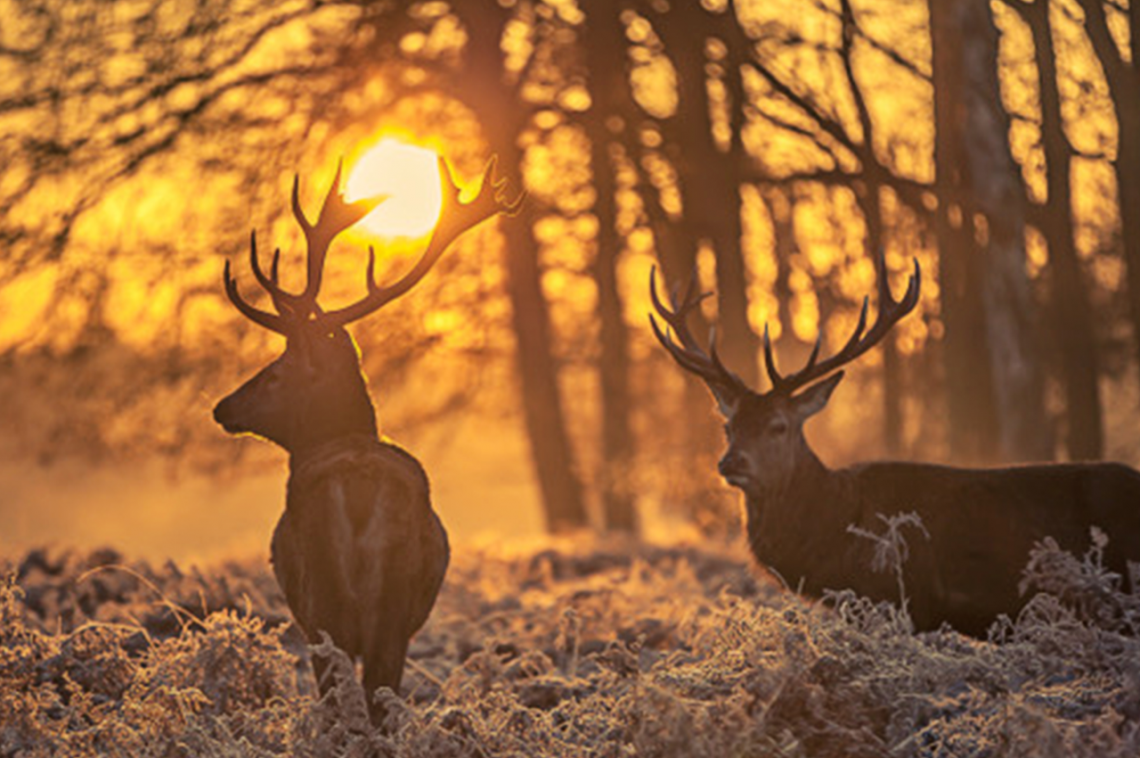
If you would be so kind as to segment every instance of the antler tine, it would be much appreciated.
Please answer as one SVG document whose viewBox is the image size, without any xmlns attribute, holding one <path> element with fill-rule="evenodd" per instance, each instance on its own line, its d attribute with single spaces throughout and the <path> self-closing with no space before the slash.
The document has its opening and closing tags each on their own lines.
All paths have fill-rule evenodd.
<svg viewBox="0 0 1140 758">
<path fill-rule="evenodd" d="M 299 195 L 299 175 L 295 174 L 292 192 L 292 211 L 306 238 L 307 250 L 307 273 L 306 286 L 302 293 L 295 295 L 278 290 L 282 296 L 282 301 L 301 314 L 317 314 L 320 310 L 316 303 L 322 282 L 324 265 L 331 242 L 340 233 L 356 223 L 387 199 L 388 195 L 376 195 L 347 203 L 340 185 L 343 168 L 343 158 L 341 158 L 315 224 L 309 221 L 301 207 Z"/>
<path fill-rule="evenodd" d="M 865 296 L 855 329 L 845 344 L 834 356 L 817 363 L 820 346 L 819 337 L 805 368 L 783 378 L 774 372 L 769 341 L 766 330 L 764 342 L 765 358 L 773 384 L 773 391 L 789 393 L 832 372 L 861 355 L 882 340 L 893 326 L 916 307 L 919 299 L 921 284 L 921 270 L 918 260 L 914 259 L 914 269 L 903 297 L 896 301 L 891 294 L 884 253 L 880 248 L 875 260 L 878 282 L 879 309 L 874 324 L 867 330 L 869 298 Z"/>
<path fill-rule="evenodd" d="M 224 283 L 227 296 L 237 309 L 248 319 L 270 330 L 283 335 L 288 335 L 288 322 L 283 316 L 269 313 L 258 309 L 248 303 L 240 296 L 235 279 L 232 275 L 229 260 L 224 263 Z"/>
<path fill-rule="evenodd" d="M 308 300 L 314 303 L 321 283 L 324 259 L 327 253 L 327 243 L 317 256 L 318 260 L 314 261 L 314 239 L 315 227 L 307 218 L 301 206 L 299 194 L 299 173 L 295 173 L 291 196 L 291 205 L 293 214 L 305 237 L 307 247 L 306 264 L 306 285 L 304 290 L 300 295 L 288 296 L 284 299 L 292 299 L 298 301 Z M 340 163 L 333 183 L 330 189 L 330 193 L 334 191 L 339 183 L 340 171 Z M 314 262 L 316 264 L 314 277 Z"/>
<path fill-rule="evenodd" d="M 652 305 L 669 329 L 662 330 L 653 315 L 649 317 L 652 330 L 658 340 L 681 367 L 697 375 L 720 391 L 742 392 L 746 390 L 741 380 L 724 366 L 716 352 L 715 327 L 710 333 L 710 355 L 704 352 L 693 337 L 687 325 L 687 317 L 710 293 L 698 293 L 695 286 L 695 272 L 679 302 L 676 288 L 671 297 L 672 310 L 666 308 L 657 294 L 656 281 L 656 266 L 650 273 L 650 293 Z M 672 337 L 669 330 L 681 341 L 680 346 Z"/>
<path fill-rule="evenodd" d="M 280 248 L 275 249 L 269 275 L 262 269 L 258 254 L 255 230 L 250 233 L 250 266 L 258 283 L 270 296 L 278 314 L 274 314 L 254 308 L 240 296 L 228 260 L 225 265 L 224 282 L 227 296 L 243 315 L 258 324 L 281 334 L 289 334 L 297 322 L 323 313 L 315 301 L 320 288 L 323 267 L 329 244 L 335 236 L 359 220 L 384 200 L 386 196 L 377 196 L 347 203 L 339 189 L 343 165 L 341 160 L 316 224 L 310 223 L 301 208 L 299 196 L 299 175 L 295 174 L 292 192 L 292 208 L 294 216 L 301 227 L 307 242 L 307 280 L 305 290 L 299 294 L 286 293 L 279 285 Z"/>
<path fill-rule="evenodd" d="M 733 382 L 743 387 L 742 381 L 732 372 L 725 367 L 719 356 L 716 341 L 716 326 L 710 327 L 709 342 L 710 349 L 709 350 L 713 366 L 719 376 L 732 378 Z"/>
<path fill-rule="evenodd" d="M 764 329 L 762 344 L 765 367 L 771 383 L 773 390 L 781 390 L 789 386 L 795 380 L 796 374 L 784 378 L 778 371 L 771 343 L 768 324 L 766 323 Z M 802 372 L 812 370 L 820 355 L 822 343 L 822 336 L 817 335 L 817 338 L 807 362 Z"/>
<path fill-rule="evenodd" d="M 775 359 L 772 350 L 768 324 L 765 322 L 762 338 L 762 345 L 765 369 L 770 381 L 774 387 L 778 386 L 783 383 L 783 378 L 779 373 L 776 367 Z"/>
<path fill-rule="evenodd" d="M 687 317 L 710 293 L 700 293 L 695 291 L 696 269 L 686 285 L 684 294 L 681 294 L 680 285 L 676 283 L 670 293 L 670 309 L 664 306 L 656 292 L 656 265 L 651 268 L 650 289 L 651 300 L 654 308 L 667 325 L 680 340 L 685 351 L 696 354 L 703 359 L 707 358 L 687 327 Z"/>
<path fill-rule="evenodd" d="M 656 311 L 682 342 L 685 348 L 703 354 L 687 327 L 686 318 L 710 293 L 696 293 L 694 284 L 696 277 L 696 271 L 687 283 L 683 296 L 679 284 L 675 284 L 670 294 L 670 309 L 665 307 L 658 296 L 656 288 L 656 266 L 651 267 L 650 288 L 651 301 Z"/>
<path fill-rule="evenodd" d="M 250 264 L 255 278 L 258 283 L 270 296 L 278 313 L 284 313 L 290 306 L 290 295 L 278 287 L 278 278 L 280 254 L 280 248 L 275 249 L 268 278 L 264 273 L 260 265 L 256 242 L 256 230 L 251 232 L 250 255 Z"/>
<path fill-rule="evenodd" d="M 778 389 L 784 385 L 784 377 L 780 375 L 776 365 L 771 343 L 768 324 L 765 323 L 762 341 L 763 353 L 765 368 L 773 389 Z"/>
<path fill-rule="evenodd" d="M 916 306 L 920 296 L 921 278 L 921 270 L 918 258 L 913 258 L 914 270 L 908 281 L 907 288 L 902 299 L 898 306 L 908 312 Z"/>
<path fill-rule="evenodd" d="M 389 286 L 379 286 L 374 279 L 375 255 L 371 247 L 366 279 L 368 294 L 360 301 L 321 316 L 322 322 L 330 325 L 341 326 L 366 316 L 410 290 L 428 273 L 451 243 L 462 234 L 482 222 L 500 213 L 510 216 L 517 214 L 526 196 L 525 190 L 511 202 L 504 199 L 508 183 L 507 179 L 497 179 L 494 175 L 498 157 L 492 156 L 484 170 L 479 191 L 471 201 L 464 203 L 459 200 L 461 190 L 455 182 L 445 159 L 441 156 L 438 160 L 442 186 L 442 199 L 440 219 L 423 255 L 414 267 L 399 280 Z"/>
<path fill-rule="evenodd" d="M 668 329 L 663 330 L 658 325 L 655 318 L 650 314 L 650 325 L 657 339 L 667 350 L 681 367 L 702 377 L 706 376 L 704 365 L 699 360 L 695 359 L 683 348 L 677 345 L 672 338 Z"/>
<path fill-rule="evenodd" d="M 509 181 L 495 177 L 498 161 L 498 156 L 492 156 L 485 167 L 481 177 L 479 190 L 474 198 L 465 204 L 459 198 L 461 190 L 455 181 L 446 160 L 441 156 L 438 160 L 443 186 L 441 217 L 429 246 L 444 248 L 462 233 L 499 213 L 512 217 L 519 212 L 527 194 L 524 189 L 513 201 L 507 201 L 505 197 Z"/>
<path fill-rule="evenodd" d="M 805 367 L 809 369 L 815 366 L 815 365 L 820 353 L 822 344 L 822 335 L 817 335 L 817 339 L 813 347 L 812 352 Z"/>
</svg>

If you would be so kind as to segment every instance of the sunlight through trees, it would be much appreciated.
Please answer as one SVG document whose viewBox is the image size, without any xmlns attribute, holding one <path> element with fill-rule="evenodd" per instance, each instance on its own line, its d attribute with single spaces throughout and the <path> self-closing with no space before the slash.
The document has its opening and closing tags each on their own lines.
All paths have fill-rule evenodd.
<svg viewBox="0 0 1140 758">
<path fill-rule="evenodd" d="M 885 4 L 858 0 L 677 2 L 536 0 L 509 2 L 203 2 L 49 0 L 36 7 L 0 1 L 0 372 L 7 445 L 39 460 L 164 458 L 215 473 L 237 465 L 208 424 L 208 402 L 272 352 L 272 338 L 239 330 L 222 300 L 221 262 L 245 252 L 250 228 L 295 264 L 298 238 L 278 200 L 299 170 L 320 186 L 345 155 L 349 193 L 392 195 L 329 260 L 329 302 L 358 298 L 366 244 L 377 244 L 383 270 L 397 277 L 439 214 L 432 155 L 445 155 L 464 184 L 496 153 L 502 171 L 530 192 L 522 215 L 464 239 L 409 301 L 355 332 L 391 400 L 383 424 L 404 434 L 442 435 L 464 414 L 495 420 L 490 435 L 523 435 L 548 528 L 637 530 L 640 511 L 668 503 L 707 528 L 725 528 L 736 508 L 711 476 L 718 443 L 703 390 L 667 370 L 646 326 L 648 270 L 656 263 L 672 286 L 696 271 L 717 296 L 704 304 L 702 331 L 716 323 L 724 360 L 747 381 L 759 380 L 759 341 L 766 324 L 783 364 L 804 360 L 817 333 L 831 346 L 849 332 L 873 275 L 871 253 L 882 248 L 896 288 L 916 257 L 929 275 L 917 313 L 856 369 L 849 401 L 817 423 L 825 455 L 843 461 L 875 449 L 898 456 L 966 462 L 1140 456 L 1134 440 L 1107 421 L 1112 410 L 1135 416 L 1140 319 L 1140 98 L 1130 41 L 1140 22 L 1130 6 L 1096 0 L 901 0 Z"/>
</svg>

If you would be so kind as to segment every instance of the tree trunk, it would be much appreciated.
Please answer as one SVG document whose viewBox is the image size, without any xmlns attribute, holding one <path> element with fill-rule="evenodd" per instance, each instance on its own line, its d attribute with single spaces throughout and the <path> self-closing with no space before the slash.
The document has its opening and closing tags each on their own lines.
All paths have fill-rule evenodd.
<svg viewBox="0 0 1140 758">
<path fill-rule="evenodd" d="M 538 244 L 532 227 L 532 205 L 524 204 L 521 217 L 505 222 L 507 283 L 517 344 L 516 356 L 521 388 L 523 411 L 533 462 L 543 502 L 546 525 L 551 532 L 566 531 L 588 526 L 581 484 L 575 469 L 558 384 L 558 368 L 550 350 L 550 319 L 542 289 Z M 527 123 L 528 114 L 514 90 L 504 81 L 500 41 L 502 30 L 497 14 L 481 11 L 464 17 L 471 30 L 467 60 L 452 91 L 476 113 L 489 134 L 490 147 L 506 167 L 522 166 L 523 150 L 518 147 L 519 136 Z"/>
<path fill-rule="evenodd" d="M 512 319 L 517 341 L 517 362 L 521 385 L 524 416 L 536 473 L 543 501 L 547 529 L 555 533 L 587 526 L 587 517 L 583 502 L 581 484 L 575 471 L 557 381 L 557 369 L 550 351 L 550 325 L 546 303 L 541 291 L 541 276 L 529 213 L 524 210 L 522 217 L 506 224 L 508 285 L 512 309 Z M 501 148 L 499 153 L 507 162 L 509 153 Z"/>
<path fill-rule="evenodd" d="M 1118 125 L 1117 153 L 1113 165 L 1118 191 L 1118 208 L 1121 224 L 1121 237 L 1128 289 L 1134 348 L 1140 361 L 1140 69 L 1135 58 L 1140 48 L 1136 41 L 1140 32 L 1140 12 L 1135 3 L 1129 3 L 1127 10 L 1130 33 L 1131 53 L 1126 60 L 1109 29 L 1103 0 L 1078 0 L 1085 13 L 1085 27 L 1094 51 L 1104 71 Z"/>
<path fill-rule="evenodd" d="M 583 118 L 591 144 L 591 165 L 596 198 L 594 210 L 598 225 L 593 273 L 598 290 L 598 314 L 601 342 L 600 364 L 602 447 L 600 490 L 605 528 L 610 531 L 635 532 L 637 527 L 634 494 L 630 476 L 634 455 L 634 442 L 630 419 L 630 403 L 628 337 L 618 282 L 618 260 L 624 244 L 617 228 L 616 187 L 615 172 L 610 151 L 616 148 L 610 124 L 619 125 L 630 110 L 625 62 L 625 37 L 615 8 L 606 0 L 587 4 L 587 20 L 582 39 L 586 59 L 589 63 L 592 106 Z"/>
<path fill-rule="evenodd" d="M 1073 460 L 1096 459 L 1102 455 L 1103 433 L 1098 380 L 1098 353 L 1090 303 L 1076 248 L 1073 214 L 1071 176 L 1072 148 L 1065 134 L 1049 10 L 1051 0 L 1037 0 L 1021 7 L 1034 39 L 1042 117 L 1042 136 L 1047 172 L 1047 198 L 1042 208 L 1040 230 L 1048 244 L 1053 296 L 1052 320 L 1064 378 L 1068 427 L 1066 443 L 1069 458 Z"/>
<path fill-rule="evenodd" d="M 719 352 L 730 367 L 751 387 L 756 383 L 758 339 L 748 324 L 747 276 L 741 248 L 742 225 L 739 186 L 739 166 L 744 158 L 738 132 L 743 107 L 739 68 L 731 53 L 721 64 L 726 66 L 725 79 L 734 101 L 729 105 L 732 116 L 730 147 L 726 150 L 719 149 L 714 139 L 706 71 L 710 64 L 705 52 L 707 40 L 716 35 L 717 23 L 736 23 L 727 13 L 717 16 L 696 4 L 675 4 L 657 29 L 674 64 L 678 76 L 679 108 L 668 127 L 677 147 L 673 155 L 680 179 L 684 209 L 684 222 L 697 243 L 707 242 L 715 252 L 716 267 Z"/>
<path fill-rule="evenodd" d="M 696 274 L 698 248 L 707 228 L 699 204 L 700 186 L 695 178 L 701 164 L 694 151 L 711 144 L 705 74 L 704 35 L 693 31 L 707 25 L 706 12 L 699 7 L 673 6 L 664 15 L 658 28 L 677 71 L 678 103 L 677 114 L 660 124 L 666 143 L 666 153 L 678 171 L 678 190 L 682 199 L 682 217 L 674 221 L 667 219 L 658 203 L 650 212 L 655 228 L 659 259 L 668 285 L 683 284 Z M 686 374 L 686 428 L 691 429 L 695 442 L 702 447 L 718 443 L 718 430 L 708 409 L 707 390 L 698 378 Z M 695 334 L 704 334 L 709 330 L 699 311 L 689 321 Z M 731 357 L 726 359 L 747 381 L 747 366 L 738 366 Z M 723 292 L 718 292 L 718 310 L 720 321 L 724 321 Z M 723 188 L 723 177 L 720 188 L 713 186 L 714 193 Z"/>
<path fill-rule="evenodd" d="M 966 149 L 971 175 L 971 194 L 976 212 L 985 219 L 986 229 L 975 228 L 975 238 L 982 237 L 985 267 L 983 295 L 999 425 L 1000 450 L 1006 460 L 1045 460 L 1054 458 L 1052 434 L 1044 409 L 1044 381 L 1037 335 L 1039 323 L 1025 265 L 1025 196 L 1020 171 L 1012 157 L 1009 142 L 1009 118 L 1002 105 L 998 73 L 998 36 L 989 3 L 978 0 L 971 6 L 958 5 L 962 8 L 964 60 L 968 83 L 963 98 L 969 113 Z"/>
<path fill-rule="evenodd" d="M 1044 416 L 1043 383 L 1038 353 L 1033 341 L 1035 313 L 1025 269 L 1024 236 L 1024 195 L 1008 144 L 1008 117 L 1002 109 L 997 75 L 997 32 L 986 0 L 930 0 L 936 132 L 935 155 L 939 204 L 938 225 L 946 342 L 947 376 L 952 452 L 957 459 L 1027 460 L 1052 457 L 1051 435 Z"/>
<path fill-rule="evenodd" d="M 1121 236 L 1126 272 L 1135 351 L 1140 362 L 1140 92 L 1134 87 L 1120 87 L 1121 95 L 1113 98 L 1118 121 L 1118 142 L 1117 155 L 1113 165 L 1118 187 L 1118 199 L 1121 224 Z"/>
</svg>

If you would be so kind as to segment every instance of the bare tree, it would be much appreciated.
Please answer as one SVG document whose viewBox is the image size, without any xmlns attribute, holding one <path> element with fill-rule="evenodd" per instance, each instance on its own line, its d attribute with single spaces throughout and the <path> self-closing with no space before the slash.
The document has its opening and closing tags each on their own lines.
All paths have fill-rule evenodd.
<svg viewBox="0 0 1140 758">
<path fill-rule="evenodd" d="M 590 141 L 592 178 L 595 192 L 594 211 L 598 224 L 592 275 L 598 287 L 598 315 L 601 345 L 598 366 L 601 389 L 601 495 L 604 524 L 608 530 L 630 532 L 636 531 L 637 521 L 631 475 L 635 455 L 630 413 L 633 404 L 630 387 L 628 333 L 624 317 L 618 275 L 619 256 L 625 244 L 618 230 L 615 151 L 619 150 L 633 105 L 629 90 L 625 33 L 619 16 L 620 8 L 607 1 L 585 2 L 586 18 L 581 34 L 582 54 L 588 68 L 588 80 L 591 87 L 591 106 L 581 118 Z"/>
<path fill-rule="evenodd" d="M 701 261 L 716 280 L 719 335 L 726 361 L 752 382 L 759 364 L 755 296 L 766 260 L 747 261 L 757 189 L 773 224 L 774 285 L 783 330 L 779 347 L 806 353 L 791 324 L 798 307 L 815 300 L 833 328 L 852 312 L 849 259 L 862 266 L 862 251 L 914 252 L 941 285 L 919 306 L 925 314 L 883 340 L 883 440 L 888 452 L 905 454 L 904 422 L 917 405 L 903 386 L 914 369 L 900 346 L 925 343 L 926 394 L 945 392 L 950 413 L 925 415 L 923 424 L 944 423 L 959 460 L 1050 457 L 1038 342 L 1046 334 L 1062 356 L 1051 368 L 1063 382 L 1070 458 L 1096 457 L 1103 446 L 1097 378 L 1109 354 L 1098 354 L 1091 301 L 1127 302 L 1081 270 L 1076 241 L 1089 253 L 1073 177 L 1091 156 L 1070 113 L 1073 70 L 1066 65 L 1069 25 L 1087 36 L 1104 68 L 1120 130 L 1114 163 L 1130 293 L 1140 291 L 1136 220 L 1140 201 L 1140 89 L 1120 21 L 1135 22 L 1132 10 L 1110 1 L 1007 0 L 1033 33 L 1041 114 L 1006 113 L 1000 91 L 1029 67 L 999 59 L 993 9 L 981 0 L 905 0 L 885 6 L 859 0 L 805 0 L 794 19 L 764 3 L 522 0 L 501 3 L 350 0 L 230 8 L 220 0 L 196 3 L 175 14 L 157 0 L 130 5 L 48 0 L 38 12 L 17 3 L 0 58 L 11 75 L 0 89 L 0 204 L 1 286 L 29 272 L 49 271 L 57 300 L 35 342 L 47 349 L 19 363 L 49 377 L 55 355 L 89 363 L 100 349 L 133 367 L 151 365 L 109 388 L 102 403 L 163 413 L 150 388 L 169 382 L 186 398 L 216 390 L 203 375 L 222 366 L 180 324 L 147 348 L 126 346 L 117 335 L 113 269 L 127 254 L 155 262 L 154 287 L 179 266 L 178 313 L 217 303 L 217 287 L 203 287 L 199 270 L 221 265 L 208 234 L 187 256 L 163 240 L 125 238 L 106 250 L 75 239 L 104 201 L 187 163 L 241 191 L 245 204 L 227 204 L 206 223 L 179 225 L 236 237 L 283 166 L 297 166 L 409 103 L 427 103 L 454 144 L 472 145 L 460 165 L 495 151 L 506 174 L 519 170 L 532 193 L 523 216 L 501 227 L 507 247 L 479 291 L 511 307 L 480 309 L 511 352 L 517 401 L 550 529 L 574 529 L 588 523 L 585 502 L 597 494 L 606 528 L 633 530 L 637 524 L 629 473 L 651 441 L 636 437 L 642 417 L 682 414 L 695 452 L 718 433 L 691 381 L 681 408 L 646 402 L 638 384 L 657 364 L 638 364 L 642 325 L 629 323 L 620 274 L 644 254 L 625 234 L 647 228 L 667 282 L 683 281 Z M 541 172 L 560 129 L 575 134 L 574 180 L 590 200 L 564 205 Z M 564 323 L 567 303 L 552 285 L 567 271 L 598 285 L 590 322 Z M 42 424 L 41 439 L 111 447 L 109 430 L 92 422 Z M 589 213 L 599 221 L 597 238 L 552 245 L 542 225 Z M 1041 281 L 1026 276 L 1025 226 L 1038 228 L 1050 247 Z M 601 407 L 568 402 L 583 352 Z M 181 456 L 193 434 L 176 425 L 153 448 Z M 1041 131 L 1024 166 L 1012 116 Z M 391 343 L 368 350 L 369 371 L 388 361 L 411 365 Z M 508 349 L 470 350 L 469 365 L 492 366 Z M 20 429 L 37 428 L 31 412 L 17 407 L 9 416 Z M 1047 321 L 1038 318 L 1031 285 L 1050 297 Z M 1117 207 L 1108 197 L 1095 228 L 1112 227 Z M 110 64 L 128 41 L 134 63 Z M 428 285 L 425 309 L 448 296 Z M 813 233 L 840 253 L 820 256 Z M 584 484 L 577 460 L 599 475 Z M 1140 334 L 1140 308 L 1132 296 L 1134 330 Z"/>
<path fill-rule="evenodd" d="M 1025 196 L 1018 172 L 1009 151 L 1007 115 L 1002 107 L 998 85 L 997 35 L 989 6 L 981 0 L 962 2 L 930 0 L 936 135 L 935 157 L 939 203 L 938 228 L 946 340 L 946 365 L 952 452 L 959 459 L 1038 460 L 1052 458 L 1052 444 L 1043 405 L 1043 378 L 1035 335 L 1037 317 L 1025 269 Z"/>
<path fill-rule="evenodd" d="M 1131 2 L 1124 8 L 1115 3 L 1101 0 L 1077 0 L 1085 15 L 1084 25 L 1095 54 L 1105 74 L 1117 124 L 1117 145 L 1112 164 L 1117 183 L 1117 198 L 1122 247 L 1125 259 L 1134 348 L 1140 358 L 1140 61 L 1136 60 L 1137 40 L 1140 33 L 1140 10 Z M 1123 14 L 1128 31 L 1129 48 L 1127 52 L 1111 31 L 1109 19 L 1110 14 Z"/>
<path fill-rule="evenodd" d="M 742 228 L 740 190 L 741 170 L 747 159 L 742 142 L 744 92 L 741 77 L 742 58 L 747 52 L 730 44 L 730 36 L 738 33 L 733 5 L 713 11 L 688 4 L 654 5 L 653 23 L 677 74 L 677 112 L 661 124 L 677 172 L 684 211 L 677 221 L 680 245 L 687 249 L 682 256 L 695 261 L 697 249 L 705 243 L 714 251 L 719 298 L 718 314 L 725 356 L 749 379 L 756 378 L 758 338 L 749 325 L 747 315 L 747 273 L 741 253 Z"/>
<path fill-rule="evenodd" d="M 1040 108 L 1042 146 L 1046 165 L 1046 198 L 1039 208 L 1033 208 L 1033 218 L 1049 248 L 1052 297 L 1049 332 L 1054 336 L 1059 350 L 1066 395 L 1065 413 L 1068 424 L 1066 443 L 1069 457 L 1074 460 L 1100 458 L 1103 447 L 1103 431 L 1099 385 L 1099 357 L 1086 278 L 1077 255 L 1072 188 L 1072 162 L 1074 151 L 1065 131 L 1053 28 L 1050 16 L 1051 0 L 1036 0 L 1032 3 L 1016 2 L 1010 4 L 1028 24 L 1033 38 Z"/>
<path fill-rule="evenodd" d="M 517 363 L 521 383 L 523 408 L 535 469 L 541 490 L 548 529 L 558 532 L 587 525 L 581 482 L 574 465 L 557 378 L 557 365 L 550 349 L 550 320 L 542 290 L 537 244 L 529 211 L 523 210 L 528 223 L 516 225 L 508 233 L 507 269 L 514 327 L 518 342 Z M 491 147 L 512 165 L 521 165 L 525 153 L 518 143 L 528 125 L 531 110 L 520 91 L 527 81 L 525 74 L 511 78 L 505 69 L 502 39 L 512 15 L 509 8 L 480 5 L 460 8 L 460 17 L 470 32 L 463 63 L 452 70 L 447 91 L 477 113 L 485 127 Z"/>
<path fill-rule="evenodd" d="M 523 165 L 524 151 L 517 143 L 535 109 L 519 94 L 529 78 L 506 70 L 501 42 L 505 27 L 523 11 L 472 3 L 457 8 L 458 16 L 411 0 L 397 3 L 320 2 L 282 7 L 269 3 L 236 10 L 221 2 L 199 3 L 185 13 L 166 13 L 162 2 L 145 3 L 117 15 L 118 5 L 102 3 L 52 4 L 13 21 L 29 29 L 22 48 L 0 50 L 0 56 L 19 63 L 20 89 L 0 100 L 0 111 L 39 120 L 40 127 L 0 140 L 0 154 L 15 179 L 0 189 L 0 209 L 19 212 L 41 186 L 70 188 L 52 214 L 12 214 L 31 221 L 3 225 L 3 240 L 11 263 L 0 276 L 4 282 L 39 262 L 49 263 L 63 256 L 77 222 L 117 185 L 172 155 L 183 141 L 200 138 L 197 160 L 213 168 L 233 166 L 252 187 L 258 171 L 302 153 L 305 133 L 317 123 L 339 127 L 351 122 L 345 91 L 368 92 L 371 78 L 382 72 L 389 101 L 438 91 L 467 106 L 479 119 L 489 146 L 512 171 Z M 510 253 L 504 257 L 514 325 L 523 414 L 551 528 L 577 527 L 587 522 L 566 430 L 535 239 L 529 221 L 506 228 Z M 424 35 L 457 18 L 468 27 L 467 45 L 450 43 L 418 53 L 400 45 L 407 35 Z M 81 294 L 89 303 L 90 332 L 98 333 L 100 272 L 84 266 L 81 283 L 60 277 L 61 298 Z M 112 39 L 129 39 L 141 65 L 114 68 Z M 309 25 L 313 33 L 296 50 L 286 47 L 295 37 L 273 38 L 275 31 Z M 235 206 L 221 222 L 232 226 L 249 208 Z M 265 56 L 266 39 L 284 48 L 285 56 Z M 288 114 L 295 129 L 281 129 L 281 114 Z"/>
</svg>

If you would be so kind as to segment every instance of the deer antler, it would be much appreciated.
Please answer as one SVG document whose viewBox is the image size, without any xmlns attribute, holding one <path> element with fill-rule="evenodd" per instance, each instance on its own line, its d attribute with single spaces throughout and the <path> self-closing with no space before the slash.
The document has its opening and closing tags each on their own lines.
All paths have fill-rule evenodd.
<svg viewBox="0 0 1140 758">
<path fill-rule="evenodd" d="M 337 171 L 315 224 L 309 221 L 299 204 L 299 177 L 295 176 L 292 194 L 292 211 L 305 236 L 307 245 L 307 278 L 304 290 L 297 294 L 286 292 L 279 285 L 278 273 L 280 250 L 275 250 L 269 274 L 265 274 L 259 262 L 255 233 L 251 234 L 250 265 L 257 283 L 269 294 L 277 314 L 263 311 L 251 305 L 241 297 L 227 260 L 224 271 L 225 289 L 228 297 L 242 314 L 259 325 L 286 336 L 295 331 L 298 324 L 315 321 L 330 329 L 347 324 L 373 312 L 411 289 L 433 266 L 451 242 L 467 230 L 498 213 L 516 214 L 525 198 L 525 191 L 508 203 L 503 197 L 508 181 L 494 178 L 496 159 L 492 157 L 484 171 L 481 187 L 475 198 L 466 204 L 459 201 L 460 189 L 455 183 L 445 160 L 441 157 L 439 163 L 443 192 L 441 218 L 423 256 L 413 269 L 392 285 L 381 287 L 374 282 L 375 254 L 371 246 L 367 273 L 368 295 L 357 303 L 325 314 L 317 303 L 328 248 L 335 237 L 361 219 L 387 198 L 380 195 L 347 203 L 339 187 L 343 164 L 338 164 Z"/>
<path fill-rule="evenodd" d="M 667 309 L 658 297 L 656 285 L 656 267 L 652 267 L 650 278 L 650 293 L 653 307 L 668 327 L 664 332 L 658 325 L 654 317 L 650 314 L 650 323 L 656 337 L 682 368 L 701 377 L 719 397 L 723 392 L 738 396 L 748 391 L 742 380 L 723 365 L 716 351 L 715 327 L 710 331 L 709 344 L 709 353 L 705 353 L 693 337 L 687 325 L 687 318 L 710 293 L 699 293 L 696 288 L 698 278 L 695 270 L 682 296 L 676 287 L 670 295 L 672 310 Z M 673 340 L 668 329 L 681 341 L 680 346 Z"/>
<path fill-rule="evenodd" d="M 868 297 L 864 299 L 858 323 L 854 332 L 842 349 L 832 357 L 819 362 L 822 337 L 818 338 L 806 365 L 799 371 L 783 377 L 777 370 L 767 326 L 764 331 L 763 344 L 765 367 L 772 384 L 769 394 L 790 394 L 801 387 L 832 372 L 861 355 L 883 339 L 895 323 L 913 310 L 918 302 L 921 284 L 921 271 L 917 258 L 904 296 L 896 302 L 891 295 L 883 253 L 880 249 L 875 261 L 878 281 L 879 311 L 873 326 L 866 331 Z M 729 396 L 751 392 L 740 378 L 726 368 L 717 355 L 714 329 L 710 333 L 708 354 L 703 351 L 691 334 L 686 323 L 687 317 L 709 293 L 697 293 L 695 287 L 695 272 L 682 297 L 675 289 L 671 298 L 672 310 L 667 309 L 658 298 L 655 283 L 656 272 L 654 267 L 650 279 L 650 291 L 653 307 L 680 341 L 680 345 L 650 317 L 651 326 L 657 338 L 682 368 L 701 377 L 717 395 L 727 392 Z"/>
<path fill-rule="evenodd" d="M 914 271 L 909 280 L 906 292 L 900 301 L 895 301 L 891 294 L 883 251 L 880 249 L 875 259 L 877 276 L 879 310 L 874 325 L 865 333 L 868 309 L 868 297 L 864 297 L 860 316 L 854 332 L 840 351 L 830 358 L 818 363 L 822 336 L 818 337 L 812 352 L 803 369 L 783 377 L 777 370 L 766 325 L 763 340 L 765 366 L 772 385 L 772 393 L 789 394 L 799 388 L 834 371 L 853 360 L 881 341 L 896 323 L 915 308 L 919 298 L 921 283 L 921 271 L 918 260 L 914 258 Z"/>
<path fill-rule="evenodd" d="M 270 296 L 277 314 L 261 311 L 241 298 L 227 260 L 224 271 L 225 290 L 229 298 L 242 314 L 259 325 L 284 335 L 290 334 L 296 323 L 304 321 L 320 312 L 317 300 L 322 281 L 324 264 L 330 244 L 335 237 L 361 219 L 387 198 L 384 194 L 346 203 L 340 184 L 343 165 L 343 159 L 338 166 L 315 225 L 309 221 L 300 206 L 299 193 L 299 175 L 295 174 L 292 193 L 292 211 L 306 238 L 307 250 L 307 276 L 305 289 L 297 295 L 280 289 L 278 275 L 280 249 L 275 249 L 269 276 L 266 276 L 259 263 L 255 232 L 251 233 L 250 264 L 257 282 Z"/>
<path fill-rule="evenodd" d="M 480 188 L 475 198 L 465 204 L 459 201 L 460 189 L 455 182 L 445 160 L 439 157 L 439 169 L 443 186 L 441 215 L 423 256 L 413 268 L 399 280 L 389 286 L 379 286 L 374 279 L 375 253 L 370 246 L 366 279 L 368 294 L 361 300 L 348 306 L 328 312 L 318 317 L 321 323 L 330 327 L 341 326 L 359 319 L 375 311 L 404 294 L 418 283 L 434 265 L 452 241 L 468 230 L 499 213 L 514 215 L 519 211 L 526 195 L 525 191 L 509 203 L 504 198 L 508 180 L 495 178 L 496 156 L 490 159 L 483 173 Z"/>
</svg>

